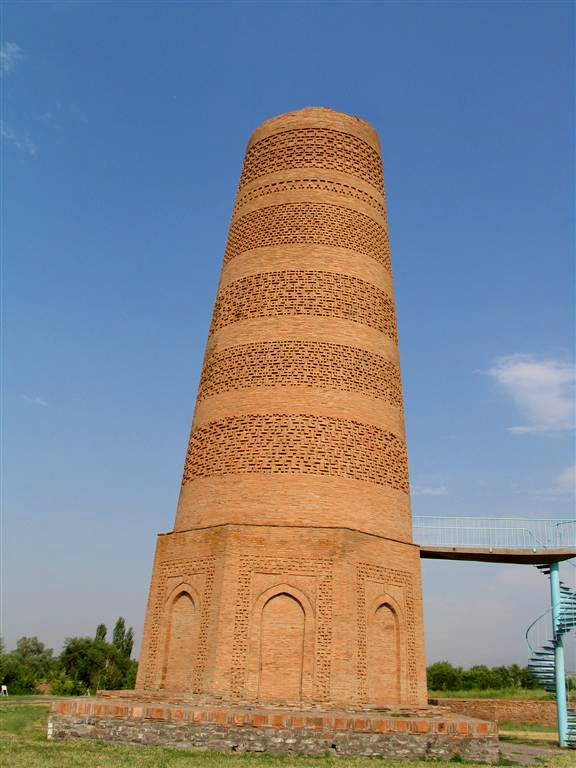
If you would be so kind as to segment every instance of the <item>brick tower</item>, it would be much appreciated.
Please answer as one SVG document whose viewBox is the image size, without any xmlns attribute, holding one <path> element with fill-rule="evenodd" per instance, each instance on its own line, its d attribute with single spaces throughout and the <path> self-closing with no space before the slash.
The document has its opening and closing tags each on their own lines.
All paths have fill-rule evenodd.
<svg viewBox="0 0 576 768">
<path fill-rule="evenodd" d="M 408 476 L 394 302 L 379 141 L 376 133 L 366 122 L 329 110 L 312 108 L 274 118 L 258 128 L 249 141 L 232 218 L 198 394 L 174 530 L 159 536 L 149 597 L 136 692 L 165 692 L 173 696 L 218 696 L 230 701 L 336 703 L 348 706 L 426 705 L 419 551 L 412 542 Z"/>
</svg>

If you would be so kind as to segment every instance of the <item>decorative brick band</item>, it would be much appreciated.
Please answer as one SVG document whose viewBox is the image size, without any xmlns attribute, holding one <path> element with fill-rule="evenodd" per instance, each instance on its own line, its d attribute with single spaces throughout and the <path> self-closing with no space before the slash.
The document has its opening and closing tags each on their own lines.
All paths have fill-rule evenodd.
<svg viewBox="0 0 576 768">
<path fill-rule="evenodd" d="M 371 207 L 383 217 L 386 217 L 386 210 L 380 199 L 350 184 L 314 176 L 306 176 L 301 178 L 269 182 L 239 194 L 234 209 L 235 213 L 245 205 L 267 195 L 283 193 L 294 191 L 318 191 L 329 192 L 357 200 Z"/>
<path fill-rule="evenodd" d="M 406 450 L 405 442 L 392 433 L 373 426 L 350 420 L 309 415 L 266 414 L 231 417 L 215 421 L 192 431 L 184 471 L 183 484 L 196 478 L 224 474 L 242 474 L 249 473 L 335 475 L 380 484 L 408 493 L 409 489 Z"/>
<path fill-rule="evenodd" d="M 287 270 L 272 272 L 265 272 L 245 277 L 231 283 L 219 293 L 215 306 L 210 333 L 238 321 L 262 317 L 293 316 L 297 315 L 339 318 L 368 326 L 380 331 L 397 343 L 397 327 L 393 300 L 384 291 L 365 281 L 345 274 L 306 270 Z"/>
<path fill-rule="evenodd" d="M 261 387 L 302 387 L 343 391 L 360 393 L 386 402 L 398 408 L 402 408 L 402 399 L 399 369 L 396 364 L 378 355 L 350 346 L 320 342 L 294 341 L 269 341 L 235 346 L 212 354 L 205 363 L 199 388 L 198 400 L 233 390 Z"/>
<path fill-rule="evenodd" d="M 370 217 L 351 209 L 330 204 L 302 202 L 271 206 L 255 210 L 233 222 L 230 228 L 224 260 L 225 265 L 241 253 L 260 247 L 269 247 L 292 244 L 311 244 L 342 247 L 354 250 L 374 259 L 383 265 L 387 271 L 391 272 L 390 249 L 387 234 L 384 228 Z"/>
<path fill-rule="evenodd" d="M 364 180 L 383 193 L 383 181 L 381 161 L 378 152 L 361 139 L 346 133 L 322 128 L 303 128 L 289 130 L 267 137 L 253 145 L 246 154 L 240 183 L 240 187 L 264 175 L 297 168 L 307 168 L 330 169 L 350 174 Z"/>
</svg>

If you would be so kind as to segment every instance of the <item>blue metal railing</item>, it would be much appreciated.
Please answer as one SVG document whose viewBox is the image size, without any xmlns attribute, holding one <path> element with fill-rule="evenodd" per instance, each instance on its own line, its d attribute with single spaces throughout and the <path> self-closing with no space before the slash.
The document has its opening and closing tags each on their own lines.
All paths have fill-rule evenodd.
<svg viewBox="0 0 576 768">
<path fill-rule="evenodd" d="M 415 542 L 421 546 L 462 548 L 543 550 L 552 549 L 576 549 L 576 520 L 572 519 L 485 518 L 469 517 L 432 517 L 414 516 L 413 521 L 413 537 Z"/>
<path fill-rule="evenodd" d="M 537 565 L 540 571 L 549 577 L 551 592 L 551 608 L 532 623 L 526 632 L 526 638 L 531 652 L 528 668 L 533 676 L 544 689 L 555 694 L 557 706 L 557 715 L 559 739 L 560 746 L 576 749 L 576 709 L 570 707 L 568 703 L 565 669 L 565 656 L 564 639 L 576 626 L 576 592 L 560 580 L 560 564 L 556 562 L 549 565 Z M 542 642 L 542 629 L 548 628 L 545 642 Z"/>
</svg>

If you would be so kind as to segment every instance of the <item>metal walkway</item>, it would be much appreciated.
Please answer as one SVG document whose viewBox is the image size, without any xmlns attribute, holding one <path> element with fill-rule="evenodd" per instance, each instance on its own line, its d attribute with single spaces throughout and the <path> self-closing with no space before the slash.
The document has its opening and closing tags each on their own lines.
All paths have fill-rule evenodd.
<svg viewBox="0 0 576 768">
<path fill-rule="evenodd" d="M 419 545 L 421 557 L 425 558 L 527 564 L 551 564 L 576 557 L 576 520 L 529 519 L 513 518 L 431 517 L 417 517 L 413 517 L 413 535 L 415 543 Z"/>
<path fill-rule="evenodd" d="M 551 607 L 529 626 L 526 635 L 531 654 L 528 666 L 533 676 L 547 691 L 554 692 L 556 696 L 559 740 L 559 746 L 576 749 L 576 710 L 568 708 L 568 702 L 564 658 L 564 636 L 576 628 L 576 592 L 560 581 L 559 566 L 561 561 L 576 558 L 576 519 L 553 520 L 548 519 L 447 517 L 413 517 L 413 541 L 419 545 L 421 558 L 479 561 L 501 563 L 534 564 L 550 579 Z M 547 642 L 543 645 L 535 640 L 535 628 L 550 625 Z"/>
</svg>

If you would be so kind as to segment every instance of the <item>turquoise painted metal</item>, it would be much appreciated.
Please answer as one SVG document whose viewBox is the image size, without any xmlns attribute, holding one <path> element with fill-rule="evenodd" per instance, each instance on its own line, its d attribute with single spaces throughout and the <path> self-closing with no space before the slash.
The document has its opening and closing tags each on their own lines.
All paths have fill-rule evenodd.
<svg viewBox="0 0 576 768">
<path fill-rule="evenodd" d="M 542 554 L 542 561 L 551 564 L 535 566 L 550 579 L 551 607 L 531 624 L 525 634 L 531 654 L 528 667 L 532 675 L 545 690 L 556 695 L 559 741 L 561 747 L 576 749 L 576 710 L 568 706 L 564 656 L 564 636 L 576 628 L 576 593 L 560 580 L 560 562 L 551 562 L 551 558 L 560 556 L 558 550 L 567 551 L 570 558 L 576 550 L 576 520 L 454 517 L 414 517 L 413 519 L 413 540 L 422 547 L 450 548 L 465 553 L 480 550 L 494 552 L 493 562 L 498 562 L 498 551 L 532 551 L 536 558 Z M 534 639 L 544 626 L 550 626 L 551 619 L 550 639 L 543 643 Z M 468 559 L 475 559 L 471 553 Z"/>
<path fill-rule="evenodd" d="M 563 638 L 563 634 L 559 629 L 562 617 L 559 563 L 551 563 L 549 575 L 550 579 L 552 618 L 552 627 L 554 642 L 554 654 L 555 688 L 560 746 L 567 747 L 568 729 L 567 699 Z"/>
<path fill-rule="evenodd" d="M 553 563 L 549 566 L 538 566 L 539 570 L 550 578 L 551 608 L 532 623 L 525 634 L 531 653 L 528 668 L 533 676 L 545 690 L 555 694 L 557 707 L 558 729 L 560 746 L 576 749 L 576 709 L 568 708 L 564 656 L 564 636 L 576 627 L 576 593 L 561 581 L 559 563 Z M 533 641 L 534 630 L 543 622 L 549 622 L 549 613 L 551 617 L 551 631 L 552 639 L 539 647 Z"/>
</svg>

